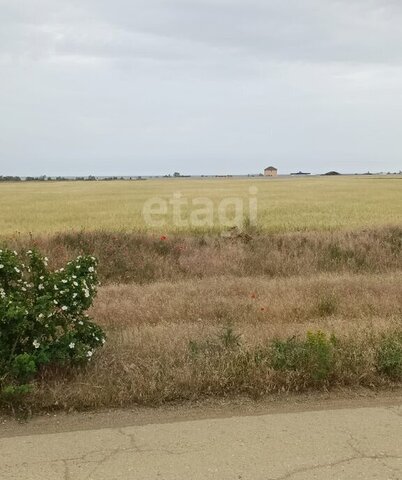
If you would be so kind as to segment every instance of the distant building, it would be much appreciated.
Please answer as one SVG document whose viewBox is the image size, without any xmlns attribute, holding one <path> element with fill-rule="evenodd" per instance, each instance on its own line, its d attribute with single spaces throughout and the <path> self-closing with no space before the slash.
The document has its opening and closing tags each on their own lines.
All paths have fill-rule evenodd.
<svg viewBox="0 0 402 480">
<path fill-rule="evenodd" d="M 264 176 L 271 176 L 269 177 L 277 176 L 278 171 L 275 167 L 271 166 L 270 166 L 264 169 Z"/>
<path fill-rule="evenodd" d="M 299 171 L 300 172 L 292 173 L 290 174 L 294 176 L 303 175 L 311 175 L 311 173 Z"/>
</svg>

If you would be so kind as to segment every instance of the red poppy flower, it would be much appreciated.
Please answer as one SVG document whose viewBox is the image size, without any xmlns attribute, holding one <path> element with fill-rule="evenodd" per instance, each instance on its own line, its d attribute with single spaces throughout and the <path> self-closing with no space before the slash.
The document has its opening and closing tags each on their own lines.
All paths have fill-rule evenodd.
<svg viewBox="0 0 402 480">
<path fill-rule="evenodd" d="M 255 299 L 256 298 L 256 294 L 254 293 L 252 293 L 251 296 L 252 299 Z"/>
<path fill-rule="evenodd" d="M 166 241 L 167 240 L 167 236 L 163 235 L 160 237 L 161 242 L 162 241 Z"/>
<path fill-rule="evenodd" d="M 261 307 L 261 311 L 264 311 L 266 309 L 263 307 Z"/>
</svg>

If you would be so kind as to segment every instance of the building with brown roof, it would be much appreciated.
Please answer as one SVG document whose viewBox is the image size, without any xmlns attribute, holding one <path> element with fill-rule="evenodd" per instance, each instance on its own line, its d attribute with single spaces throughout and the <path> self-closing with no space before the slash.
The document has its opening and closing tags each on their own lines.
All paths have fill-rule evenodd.
<svg viewBox="0 0 402 480">
<path fill-rule="evenodd" d="M 277 168 L 273 167 L 274 166 L 270 166 L 264 169 L 264 176 L 271 176 L 269 177 L 277 176 L 278 172 Z"/>
</svg>

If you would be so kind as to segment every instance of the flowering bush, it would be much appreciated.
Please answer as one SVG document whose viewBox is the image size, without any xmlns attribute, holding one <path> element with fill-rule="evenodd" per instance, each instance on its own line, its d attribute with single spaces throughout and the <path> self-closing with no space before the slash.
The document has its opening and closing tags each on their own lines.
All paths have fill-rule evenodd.
<svg viewBox="0 0 402 480">
<path fill-rule="evenodd" d="M 47 267 L 48 260 L 36 251 L 28 251 L 21 260 L 17 253 L 7 249 L 0 250 L 0 386 L 4 393 L 12 385 L 24 385 L 34 378 L 35 374 L 42 365 L 66 365 L 74 363 L 85 363 L 90 360 L 96 348 L 105 343 L 105 336 L 101 328 L 94 324 L 84 312 L 91 306 L 97 288 L 96 258 L 88 256 L 80 256 L 59 270 L 49 271 Z"/>
</svg>

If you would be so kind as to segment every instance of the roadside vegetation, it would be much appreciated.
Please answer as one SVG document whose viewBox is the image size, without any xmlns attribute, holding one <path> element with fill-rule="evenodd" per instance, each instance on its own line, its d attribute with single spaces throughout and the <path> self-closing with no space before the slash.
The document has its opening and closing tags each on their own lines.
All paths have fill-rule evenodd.
<svg viewBox="0 0 402 480">
<path fill-rule="evenodd" d="M 321 273 L 375 274 L 402 270 L 402 226 L 370 228 L 351 231 L 319 232 L 289 232 L 281 234 L 250 233 L 223 237 L 219 235 L 156 235 L 148 234 L 98 231 L 64 232 L 53 235 L 36 235 L 18 234 L 2 238 L 12 249 L 22 252 L 34 247 L 48 256 L 52 267 L 59 268 L 72 258 L 81 254 L 94 255 L 99 261 L 98 272 L 102 283 L 131 283 L 144 284 L 162 281 L 176 281 L 216 276 L 255 277 L 264 276 L 269 278 L 300 276 L 308 277 Z"/>
<path fill-rule="evenodd" d="M 32 411 L 105 408 L 134 405 L 156 405 L 171 401 L 198 400 L 202 397 L 248 395 L 254 398 L 277 392 L 319 389 L 367 387 L 373 389 L 402 387 L 402 227 L 394 226 L 350 231 L 267 234 L 262 232 L 224 237 L 217 235 L 146 235 L 137 233 L 69 232 L 31 236 L 19 235 L 4 237 L 2 242 L 21 255 L 32 247 L 49 257 L 49 271 L 58 270 L 81 255 L 85 258 L 96 257 L 99 261 L 98 275 L 101 282 L 98 294 L 88 312 L 92 320 L 105 332 L 107 340 L 104 346 L 95 351 L 88 365 L 72 362 L 56 365 L 43 365 L 36 371 L 29 393 L 24 396 L 25 407 Z M 2 407 L 10 407 L 3 395 Z"/>
</svg>

